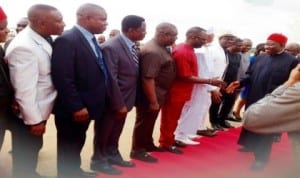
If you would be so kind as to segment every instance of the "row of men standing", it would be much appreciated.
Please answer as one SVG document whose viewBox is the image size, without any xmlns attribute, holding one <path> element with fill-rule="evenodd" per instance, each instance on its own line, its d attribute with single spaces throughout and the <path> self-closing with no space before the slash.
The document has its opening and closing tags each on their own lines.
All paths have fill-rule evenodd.
<svg viewBox="0 0 300 178">
<path fill-rule="evenodd" d="M 12 135 L 12 150 L 13 164 L 12 177 L 25 177 L 29 178 L 42 177 L 36 171 L 39 150 L 41 149 L 47 120 L 52 111 L 55 116 L 55 123 L 57 130 L 57 162 L 58 178 L 94 177 L 96 173 L 82 171 L 80 153 L 84 144 L 88 127 L 91 120 L 95 120 L 94 129 L 94 150 L 90 169 L 110 174 L 118 174 L 122 172 L 110 165 L 114 164 L 125 167 L 134 167 L 134 163 L 123 160 L 118 148 L 118 143 L 124 124 L 127 113 L 133 108 L 137 98 L 142 103 L 143 92 L 137 92 L 138 87 L 143 87 L 146 95 L 153 94 L 152 99 L 160 99 L 146 102 L 150 107 L 150 111 L 141 103 L 138 108 L 138 115 L 143 117 L 143 126 L 149 125 L 144 122 L 149 113 L 153 115 L 147 138 L 142 138 L 144 130 L 135 128 L 132 158 L 143 159 L 150 158 L 145 152 L 133 151 L 145 148 L 149 151 L 158 148 L 153 144 L 152 133 L 154 124 L 164 97 L 176 74 L 174 64 L 167 47 L 173 44 L 177 37 L 177 29 L 173 24 L 165 23 L 158 25 L 154 39 L 147 44 L 144 53 L 146 63 L 142 72 L 145 76 L 142 81 L 143 85 L 139 86 L 139 63 L 135 42 L 143 39 L 146 33 L 145 19 L 139 16 L 131 15 L 125 17 L 122 21 L 122 33 L 108 41 L 100 47 L 96 42 L 94 34 L 102 33 L 106 29 L 107 23 L 107 14 L 103 8 L 95 4 L 84 4 L 77 9 L 77 24 L 71 29 L 63 32 L 64 24 L 62 15 L 56 8 L 48 5 L 38 4 L 31 7 L 28 11 L 29 26 L 16 36 L 8 46 L 5 58 L 8 62 L 9 70 L 3 71 L 3 81 L 7 82 L 7 90 L 12 93 L 6 93 L 8 102 L 3 103 L 9 112 L 6 116 Z M 203 28 L 193 28 L 186 34 L 192 47 L 200 47 L 205 41 Z M 1 9 L 3 24 L 3 36 L 8 34 L 6 14 Z M 153 80 L 158 74 L 161 78 L 157 81 L 160 86 L 159 90 L 154 90 L 155 85 Z M 60 35 L 52 45 L 51 35 Z M 162 74 L 158 69 L 168 68 Z M 152 59 L 160 59 L 152 64 Z M 3 66 L 8 67 L 2 59 Z M 211 80 L 206 80 L 201 82 L 211 82 Z M 220 84 L 216 80 L 215 85 Z M 14 107 L 10 107 L 13 101 Z M 137 119 L 137 125 L 141 121 Z M 188 48 L 191 53 L 192 48 Z"/>
<path fill-rule="evenodd" d="M 106 29 L 107 23 L 107 14 L 103 8 L 95 4 L 84 4 L 77 9 L 77 24 L 71 29 L 61 34 L 65 25 L 61 13 L 54 7 L 48 5 L 38 4 L 31 7 L 28 11 L 29 26 L 16 36 L 8 46 L 5 58 L 8 62 L 10 76 L 7 82 L 12 84 L 13 98 L 17 103 L 15 112 L 9 107 L 10 112 L 8 118 L 12 136 L 13 177 L 25 177 L 30 178 L 41 177 L 36 171 L 38 153 L 42 146 L 46 122 L 52 111 L 55 115 L 55 122 L 57 133 L 58 176 L 63 178 L 94 177 L 96 173 L 86 172 L 80 168 L 81 164 L 80 153 L 85 141 L 86 131 L 91 120 L 95 120 L 94 154 L 91 165 L 91 169 L 113 174 L 120 174 L 119 170 L 112 168 L 103 155 L 102 144 L 110 148 L 108 152 L 114 158 L 110 160 L 126 166 L 134 166 L 134 163 L 122 161 L 118 152 L 118 138 L 122 130 L 127 112 L 131 110 L 135 102 L 136 90 L 135 86 L 138 79 L 138 65 L 131 51 L 135 41 L 144 39 L 145 33 L 145 21 L 142 17 L 131 15 L 124 18 L 122 22 L 122 34 L 101 50 L 95 39 L 94 34 L 102 33 Z M 8 34 L 6 15 L 2 10 L 3 28 L 6 35 Z M 49 40 L 51 35 L 60 35 L 53 44 Z M 8 77 L 7 69 L 2 75 Z M 122 80 L 116 80 L 119 76 Z M 4 104 L 10 106 L 8 102 Z"/>
</svg>

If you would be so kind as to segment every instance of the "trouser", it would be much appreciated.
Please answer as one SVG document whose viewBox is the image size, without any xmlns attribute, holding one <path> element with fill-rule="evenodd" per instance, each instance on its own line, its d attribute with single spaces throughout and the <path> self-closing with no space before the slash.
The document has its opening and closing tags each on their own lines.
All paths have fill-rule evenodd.
<svg viewBox="0 0 300 178">
<path fill-rule="evenodd" d="M 121 135 L 125 122 L 126 116 L 123 118 L 119 118 L 112 112 L 106 112 L 108 113 L 104 113 L 104 115 L 103 120 L 95 121 L 95 125 L 94 129 L 95 131 L 94 148 L 94 152 L 92 158 L 93 161 L 105 161 L 109 156 L 113 159 L 122 159 L 120 153 L 118 149 L 119 145 L 119 139 Z"/>
<path fill-rule="evenodd" d="M 295 159 L 295 163 L 298 169 L 299 167 L 300 169 L 300 131 L 295 131 L 297 132 L 292 132 L 288 133 L 289 138 L 291 142 L 292 149 L 293 155 L 294 161 Z"/>
<path fill-rule="evenodd" d="M 155 124 L 157 118 L 159 113 L 159 110 L 155 111 L 149 111 L 149 109 L 148 105 L 144 106 L 137 106 L 136 109 L 136 119 L 133 132 L 132 149 L 132 151 L 138 152 L 139 151 L 144 151 L 149 147 L 154 146 L 153 137 L 152 137 Z"/>
<path fill-rule="evenodd" d="M 172 101 L 170 100 L 172 99 L 168 98 L 167 99 L 162 107 L 161 112 L 161 116 L 160 135 L 159 140 L 160 146 L 164 147 L 168 147 L 172 146 L 175 142 L 174 136 L 174 132 L 177 126 L 177 123 L 181 113 L 183 107 L 186 101 L 176 100 L 178 101 Z"/>
<path fill-rule="evenodd" d="M 15 117 L 14 117 L 10 125 L 11 125 L 12 141 L 12 157 L 13 163 L 12 170 L 12 174 L 14 178 L 32 178 L 36 176 L 37 175 L 36 170 L 37 165 L 38 161 L 38 156 L 39 152 L 42 147 L 43 143 L 43 138 L 42 136 L 38 136 L 32 135 L 29 131 L 29 127 L 24 124 L 22 119 Z"/>
<path fill-rule="evenodd" d="M 86 132 L 89 126 L 90 120 L 83 122 L 75 122 L 71 114 L 55 114 L 55 123 L 57 130 L 57 167 L 58 175 L 61 176 L 75 175 L 76 173 L 80 172 L 81 160 L 80 154 L 85 142 L 86 138 Z"/>
</svg>

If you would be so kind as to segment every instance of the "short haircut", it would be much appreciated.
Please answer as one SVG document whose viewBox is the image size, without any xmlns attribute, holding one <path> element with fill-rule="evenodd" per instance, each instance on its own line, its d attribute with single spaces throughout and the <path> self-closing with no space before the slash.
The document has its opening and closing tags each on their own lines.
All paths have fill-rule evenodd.
<svg viewBox="0 0 300 178">
<path fill-rule="evenodd" d="M 125 17 L 124 17 L 122 21 L 121 26 L 122 32 L 129 32 L 127 31 L 131 28 L 135 29 L 140 27 L 145 20 L 144 18 L 136 15 L 129 15 Z"/>
<path fill-rule="evenodd" d="M 188 30 L 186 33 L 186 37 L 189 38 L 189 37 L 197 35 L 202 32 L 206 32 L 207 31 L 203 28 L 199 27 L 195 26 L 197 27 L 193 27 L 189 29 Z"/>
</svg>

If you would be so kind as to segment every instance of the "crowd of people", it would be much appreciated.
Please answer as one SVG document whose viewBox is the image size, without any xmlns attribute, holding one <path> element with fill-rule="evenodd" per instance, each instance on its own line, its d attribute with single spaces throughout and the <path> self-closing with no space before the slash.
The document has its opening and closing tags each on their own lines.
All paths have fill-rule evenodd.
<svg viewBox="0 0 300 178">
<path fill-rule="evenodd" d="M 119 147 L 119 140 L 128 114 L 135 106 L 136 116 L 132 139 L 130 158 L 151 163 L 157 162 L 158 158 L 154 157 L 150 152 L 170 152 L 176 154 L 184 154 L 182 147 L 200 144 L 193 139 L 203 136 L 214 137 L 218 131 L 225 131 L 233 127 L 228 121 L 242 122 L 242 110 L 244 103 L 246 111 L 283 83 L 292 77 L 294 82 L 289 82 L 289 87 L 300 81 L 300 77 L 289 74 L 299 63 L 300 49 L 299 44 L 295 43 L 286 44 L 288 39 L 285 35 L 278 33 L 269 34 L 265 43 L 257 45 L 255 55 L 251 56 L 252 42 L 249 38 L 242 39 L 232 33 L 226 33 L 219 36 L 214 44 L 214 32 L 197 26 L 189 28 L 186 32 L 184 42 L 176 44 L 178 32 L 174 24 L 163 22 L 157 25 L 153 38 L 144 44 L 140 44 L 146 34 L 146 18 L 136 15 L 126 15 L 121 22 L 121 29 L 112 30 L 108 39 L 101 35 L 107 28 L 107 14 L 104 8 L 96 4 L 87 3 L 81 5 L 76 12 L 77 23 L 70 30 L 64 30 L 65 25 L 61 12 L 53 6 L 42 4 L 37 4 L 30 7 L 26 18 L 22 18 L 18 24 L 16 37 L 11 40 L 6 39 L 9 32 L 7 25 L 7 17 L 4 10 L 0 7 L 0 39 L 4 46 L 1 50 L 0 71 L 0 148 L 3 142 L 5 129 L 12 132 L 12 178 L 39 178 L 43 176 L 36 172 L 38 161 L 38 154 L 43 144 L 43 135 L 46 131 L 47 121 L 51 113 L 54 115 L 57 132 L 57 173 L 59 178 L 84 178 L 95 177 L 98 171 L 108 174 L 119 175 L 123 172 L 113 165 L 124 167 L 136 167 L 132 161 L 124 160 Z M 280 140 L 280 132 L 289 131 L 283 129 L 279 132 L 263 133 L 254 129 L 243 128 L 238 143 L 244 146 L 238 151 L 253 152 L 255 158 L 251 170 L 261 170 L 267 164 L 273 142 Z M 86 133 L 91 121 L 94 121 L 93 153 L 90 163 L 91 172 L 81 169 L 81 152 L 86 139 Z M 161 112 L 160 125 L 159 146 L 155 145 L 153 135 L 154 125 Z M 208 113 L 211 126 L 207 126 L 205 120 Z M 53 34 L 58 36 L 55 40 L 51 39 Z M 269 117 L 264 113 L 259 117 Z"/>
</svg>

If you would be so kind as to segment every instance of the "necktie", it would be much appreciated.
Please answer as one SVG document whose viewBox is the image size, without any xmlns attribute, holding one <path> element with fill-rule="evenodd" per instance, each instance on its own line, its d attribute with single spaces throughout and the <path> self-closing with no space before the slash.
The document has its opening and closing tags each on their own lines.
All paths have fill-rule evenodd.
<svg viewBox="0 0 300 178">
<path fill-rule="evenodd" d="M 132 47 L 131 52 L 133 56 L 133 60 L 137 67 L 139 64 L 139 60 L 136 46 L 134 45 L 132 45 Z"/>
<path fill-rule="evenodd" d="M 97 42 L 95 37 L 93 38 L 92 39 L 95 49 L 97 55 L 98 61 L 100 65 L 100 67 L 104 75 L 105 79 L 105 83 L 107 83 L 108 76 L 106 66 L 105 66 L 101 51 L 99 46 Z"/>
</svg>

